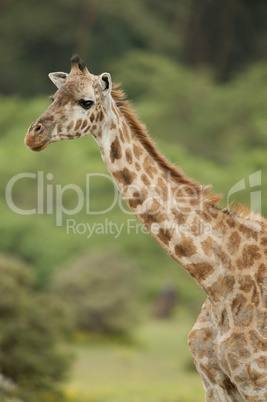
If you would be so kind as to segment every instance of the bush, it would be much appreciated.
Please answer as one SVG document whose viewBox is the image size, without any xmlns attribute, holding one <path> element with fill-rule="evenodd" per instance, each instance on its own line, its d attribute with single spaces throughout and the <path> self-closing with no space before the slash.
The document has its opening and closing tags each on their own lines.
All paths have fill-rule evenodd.
<svg viewBox="0 0 267 402">
<path fill-rule="evenodd" d="M 1 329 L 0 344 L 0 371 L 4 376 L 18 385 L 18 396 L 27 401 L 60 401 L 60 394 L 58 385 L 64 378 L 69 364 L 69 358 L 66 353 L 60 350 L 58 344 L 68 327 L 67 323 L 67 316 L 62 304 L 53 296 L 42 293 L 36 291 L 34 276 L 29 267 L 16 260 L 0 255 L 0 325 Z"/>
<path fill-rule="evenodd" d="M 17 398 L 18 391 L 18 387 L 17 386 L 13 381 L 6 377 L 4 377 L 1 373 L 0 376 L 0 401 L 3 402 L 23 402 L 22 400 Z"/>
<path fill-rule="evenodd" d="M 54 279 L 53 290 L 59 295 L 61 299 L 69 308 L 73 315 L 77 330 L 89 331 L 89 332 L 105 334 L 122 335 L 128 334 L 133 325 L 136 323 L 136 317 L 133 306 L 134 305 L 135 291 L 133 283 L 133 273 L 136 268 L 131 260 L 122 258 L 115 252 L 102 252 L 95 254 L 87 253 L 66 267 L 57 272 Z"/>
</svg>

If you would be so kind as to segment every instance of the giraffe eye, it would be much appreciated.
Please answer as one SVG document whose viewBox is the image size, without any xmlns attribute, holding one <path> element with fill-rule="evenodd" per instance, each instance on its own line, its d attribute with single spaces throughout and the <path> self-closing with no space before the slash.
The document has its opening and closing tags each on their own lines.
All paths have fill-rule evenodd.
<svg viewBox="0 0 267 402">
<path fill-rule="evenodd" d="M 93 106 L 94 102 L 91 100 L 87 100 L 81 99 L 78 103 L 79 105 L 85 109 L 89 109 Z"/>
</svg>

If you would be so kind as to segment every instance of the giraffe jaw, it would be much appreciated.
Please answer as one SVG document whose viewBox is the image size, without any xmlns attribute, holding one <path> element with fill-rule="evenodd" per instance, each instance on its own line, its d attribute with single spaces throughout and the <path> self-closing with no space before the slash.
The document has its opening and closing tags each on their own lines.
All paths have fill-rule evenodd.
<svg viewBox="0 0 267 402">
<path fill-rule="evenodd" d="M 48 145 L 48 143 L 46 143 L 44 144 L 39 146 L 33 147 L 27 146 L 31 151 L 36 152 L 40 152 L 46 149 Z"/>
</svg>

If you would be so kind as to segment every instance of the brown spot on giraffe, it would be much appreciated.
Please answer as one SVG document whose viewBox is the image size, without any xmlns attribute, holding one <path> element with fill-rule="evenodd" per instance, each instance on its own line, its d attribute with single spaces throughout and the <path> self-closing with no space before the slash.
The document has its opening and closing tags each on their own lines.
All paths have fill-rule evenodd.
<svg viewBox="0 0 267 402">
<path fill-rule="evenodd" d="M 234 228 L 236 225 L 235 221 L 234 221 L 233 217 L 229 216 L 227 220 L 226 218 L 226 221 L 228 225 L 230 228 Z"/>
<path fill-rule="evenodd" d="M 168 190 L 168 188 L 161 177 L 158 179 L 157 188 L 156 186 L 155 190 L 160 196 L 163 200 L 163 201 L 167 202 L 170 196 Z M 155 170 L 152 170 L 152 174 L 157 172 L 156 168 Z M 153 179 L 153 176 L 152 177 Z"/>
<path fill-rule="evenodd" d="M 117 136 L 113 142 L 112 142 L 110 150 L 110 158 L 112 163 L 114 163 L 114 162 L 122 157 L 122 153 L 120 143 L 118 139 L 118 137 Z"/>
<path fill-rule="evenodd" d="M 243 247 L 242 257 L 237 261 L 237 265 L 240 270 L 248 268 L 253 266 L 255 262 L 261 258 L 260 250 L 258 246 L 257 245 L 253 245 L 247 244 Z"/>
<path fill-rule="evenodd" d="M 177 211 L 172 212 L 174 213 L 175 217 L 175 221 L 177 221 L 178 225 L 182 225 L 185 224 L 187 220 L 187 216 L 181 213 L 177 213 Z"/>
<path fill-rule="evenodd" d="M 205 254 L 206 255 L 210 257 L 211 255 L 212 257 L 213 252 L 212 247 L 214 242 L 213 241 L 211 237 L 209 235 L 206 240 L 205 240 L 200 243 L 203 251 Z"/>
<path fill-rule="evenodd" d="M 90 124 L 89 124 L 85 130 L 84 129 L 84 133 L 89 133 L 87 132 L 91 131 L 92 128 Z"/>
<path fill-rule="evenodd" d="M 195 254 L 196 254 L 197 250 L 191 238 L 187 237 L 186 236 L 182 234 L 181 237 L 181 243 L 175 246 L 175 254 L 179 257 L 190 257 Z"/>
<path fill-rule="evenodd" d="M 251 330 L 250 332 L 249 330 L 249 336 L 250 344 L 252 345 L 254 353 L 255 351 L 256 353 L 259 349 L 260 350 L 264 352 L 267 352 L 267 344 L 264 338 L 259 335 L 255 330 Z"/>
<path fill-rule="evenodd" d="M 75 126 L 75 130 L 78 130 L 80 127 L 82 123 L 82 119 L 78 119 Z"/>
<path fill-rule="evenodd" d="M 74 124 L 74 123 L 72 120 L 67 126 L 67 131 L 69 131 L 73 128 Z"/>
<path fill-rule="evenodd" d="M 95 114 L 93 113 L 90 114 L 90 119 L 91 123 L 93 123 L 95 119 Z"/>
<path fill-rule="evenodd" d="M 142 148 L 139 146 L 137 146 L 134 142 L 133 146 L 133 150 L 135 157 L 139 160 L 143 152 Z"/>
<path fill-rule="evenodd" d="M 193 220 L 193 221 L 190 228 L 192 235 L 197 236 L 195 237 L 201 236 L 204 232 L 205 234 L 205 225 L 203 221 L 196 216 Z"/>
<path fill-rule="evenodd" d="M 213 298 L 215 302 L 219 302 L 220 301 L 222 296 L 225 298 L 230 294 L 232 293 L 234 288 L 235 280 L 234 276 L 230 275 L 219 275 L 217 279 L 211 286 L 207 287 L 207 292 L 213 294 Z"/>
<path fill-rule="evenodd" d="M 198 199 L 192 198 L 194 199 L 190 199 L 189 201 L 191 205 L 191 206 L 196 207 L 200 205 L 200 201 Z"/>
<path fill-rule="evenodd" d="M 168 192 L 168 188 L 164 181 L 160 176 L 158 179 L 158 186 L 166 193 Z"/>
<path fill-rule="evenodd" d="M 143 165 L 143 167 L 145 171 L 150 177 L 152 180 L 154 176 L 157 172 L 157 169 L 155 168 L 155 164 L 153 160 L 150 156 L 146 156 Z"/>
<path fill-rule="evenodd" d="M 186 266 L 188 271 L 197 281 L 201 282 L 204 280 L 214 272 L 214 267 L 210 264 L 206 262 L 202 262 L 204 263 L 195 263 L 189 264 Z"/>
<path fill-rule="evenodd" d="M 136 177 L 136 175 L 133 171 L 132 173 L 128 168 L 124 168 L 121 170 L 113 172 L 113 176 L 114 176 L 116 180 L 124 186 L 129 186 L 133 182 Z"/>
<path fill-rule="evenodd" d="M 85 119 L 82 124 L 81 129 L 84 129 L 88 124 L 88 120 L 86 119 Z"/>
<path fill-rule="evenodd" d="M 206 222 L 211 222 L 212 220 L 212 219 L 206 212 L 202 211 L 197 211 L 197 215 Z"/>
<path fill-rule="evenodd" d="M 247 300 L 242 294 L 238 294 L 234 299 L 231 306 L 232 314 L 234 322 L 235 325 L 240 326 L 246 326 L 250 324 L 252 320 L 252 316 L 253 312 L 252 306 L 247 304 Z"/>
<path fill-rule="evenodd" d="M 112 130 L 116 129 L 117 127 L 114 121 L 115 120 L 112 120 L 110 128 Z"/>
<path fill-rule="evenodd" d="M 162 206 L 158 201 L 154 199 L 151 205 L 148 207 L 146 212 L 139 215 L 143 220 L 146 226 L 150 226 L 154 223 L 160 223 L 168 219 L 168 217 L 166 213 L 162 213 Z"/>
<path fill-rule="evenodd" d="M 148 209 L 149 213 L 154 214 L 161 212 L 163 208 L 162 204 L 160 203 L 155 199 L 153 199 L 153 201 L 149 208 Z"/>
<path fill-rule="evenodd" d="M 227 357 L 227 360 L 230 365 L 231 370 L 235 370 L 239 367 L 240 363 L 240 360 L 241 356 L 245 358 L 248 358 L 250 354 L 249 351 L 249 346 L 245 335 L 241 333 L 233 333 L 232 335 L 228 337 L 225 341 L 222 342 L 221 348 L 224 352 Z"/>
<path fill-rule="evenodd" d="M 137 206 L 142 205 L 144 201 L 146 198 L 147 194 L 146 190 L 142 190 L 142 192 L 134 192 L 133 194 L 133 198 L 128 200 L 130 207 L 135 208 L 137 208 Z"/>
<path fill-rule="evenodd" d="M 229 377 L 226 376 L 224 381 L 223 382 L 223 386 L 226 391 L 227 391 L 228 395 L 232 396 L 233 394 L 237 394 L 237 392 L 238 392 L 236 387 L 231 381 L 229 378 Z"/>
<path fill-rule="evenodd" d="M 190 349 L 194 355 L 197 355 L 199 361 L 203 358 L 208 355 L 212 355 L 213 353 L 212 348 L 208 347 L 208 350 L 204 348 L 199 348 L 199 344 L 204 345 L 211 345 L 211 342 L 213 337 L 213 333 L 211 329 L 207 328 L 203 327 L 197 329 L 193 329 L 190 333 L 189 338 L 188 336 L 188 341 L 190 348 Z"/>
<path fill-rule="evenodd" d="M 257 288 L 254 283 L 253 290 L 251 298 L 251 301 L 254 306 L 258 306 L 260 303 L 260 297 L 259 292 Z M 267 294 L 266 296 L 266 302 L 267 300 Z M 266 304 L 267 306 L 267 303 L 265 303 Z"/>
<path fill-rule="evenodd" d="M 158 235 L 159 239 L 165 244 L 168 245 L 171 239 L 172 239 L 172 235 L 169 229 L 166 229 L 160 228 Z"/>
<path fill-rule="evenodd" d="M 205 374 L 212 384 L 216 384 L 216 376 L 218 373 L 218 369 L 214 367 L 210 367 L 209 364 L 207 364 L 201 363 L 200 366 L 201 371 Z"/>
<path fill-rule="evenodd" d="M 230 328 L 229 318 L 228 317 L 226 309 L 225 308 L 222 312 L 219 324 L 221 333 L 224 334 L 228 332 Z"/>
<path fill-rule="evenodd" d="M 266 381 L 266 373 L 263 373 L 255 370 L 257 369 L 253 368 L 251 364 L 249 364 L 247 368 L 248 373 L 251 381 L 254 383 L 256 389 L 257 388 L 262 388 L 264 385 Z"/>
<path fill-rule="evenodd" d="M 59 124 L 57 128 L 57 132 L 60 133 L 62 132 L 62 124 Z"/>
<path fill-rule="evenodd" d="M 141 177 L 142 182 L 147 186 L 149 186 L 151 184 L 149 179 L 148 178 L 145 174 L 142 174 Z"/>
<path fill-rule="evenodd" d="M 266 324 L 267 320 L 267 313 L 266 309 L 265 311 L 258 309 L 257 308 L 255 316 L 257 323 L 255 327 L 258 331 L 263 336 L 266 338 L 267 338 L 267 328 Z M 264 299 L 263 303 L 262 301 L 263 306 L 266 306 L 267 304 L 267 297 L 266 292 L 264 296 L 262 294 L 262 299 Z"/>
<path fill-rule="evenodd" d="M 246 293 L 250 292 L 253 288 L 255 286 L 254 281 L 251 276 L 252 275 L 244 275 L 238 279 L 239 289 L 244 292 Z"/>
<path fill-rule="evenodd" d="M 248 239 L 252 239 L 251 238 L 257 241 L 258 239 L 258 233 L 256 231 L 252 230 L 248 227 L 246 225 L 242 224 L 239 229 L 241 233 L 243 233 Z"/>
<path fill-rule="evenodd" d="M 219 263 L 227 272 L 232 271 L 232 265 L 230 257 L 223 249 L 222 247 L 215 243 L 213 245 L 213 250 L 214 254 L 217 264 Z"/>
<path fill-rule="evenodd" d="M 132 153 L 130 149 L 128 147 L 125 152 L 126 160 L 129 164 L 132 164 L 132 159 L 133 161 L 132 157 Z"/>
<path fill-rule="evenodd" d="M 124 120 L 123 123 L 123 129 L 122 127 L 124 135 L 127 142 L 130 143 L 131 141 L 129 133 L 129 129 Z"/>
<path fill-rule="evenodd" d="M 155 213 L 147 212 L 139 215 L 140 217 L 144 222 L 144 224 L 147 229 L 148 230 L 152 230 L 151 227 L 153 223 L 159 224 L 165 220 L 166 220 L 167 216 L 166 214 L 160 213 Z M 154 234 L 154 229 L 153 232 Z"/>
<path fill-rule="evenodd" d="M 267 356 L 261 356 L 257 358 L 256 357 L 255 362 L 260 369 L 263 369 L 267 371 Z"/>
<path fill-rule="evenodd" d="M 101 109 L 99 113 L 97 115 L 96 120 L 97 122 L 101 122 L 104 118 L 104 115 L 102 109 Z"/>
<path fill-rule="evenodd" d="M 266 265 L 262 263 L 259 267 L 257 272 L 255 276 L 255 279 L 258 287 L 261 293 L 261 301 L 264 306 L 267 306 L 267 298 L 266 285 L 267 269 Z M 267 315 L 266 318 L 267 320 Z M 267 331 L 267 326 L 266 329 Z"/>
<path fill-rule="evenodd" d="M 232 233 L 228 239 L 227 243 L 227 247 L 229 251 L 230 254 L 234 255 L 238 251 L 241 241 L 241 237 L 237 231 L 236 231 Z"/>
<path fill-rule="evenodd" d="M 209 213 L 213 219 L 217 219 L 218 215 L 218 207 L 217 209 L 214 205 L 210 205 L 208 209 L 209 211 Z"/>
</svg>

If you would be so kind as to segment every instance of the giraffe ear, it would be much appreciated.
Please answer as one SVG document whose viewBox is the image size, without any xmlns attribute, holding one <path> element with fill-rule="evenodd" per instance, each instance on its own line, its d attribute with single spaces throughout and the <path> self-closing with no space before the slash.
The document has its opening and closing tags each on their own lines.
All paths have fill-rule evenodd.
<svg viewBox="0 0 267 402">
<path fill-rule="evenodd" d="M 112 88 L 112 82 L 111 77 L 109 73 L 104 73 L 100 75 L 100 84 L 103 94 L 106 95 L 110 93 Z"/>
<path fill-rule="evenodd" d="M 63 86 L 67 79 L 68 75 L 67 73 L 61 72 L 53 72 L 55 73 L 51 73 L 48 75 L 50 79 L 59 90 L 62 86 Z"/>
</svg>

